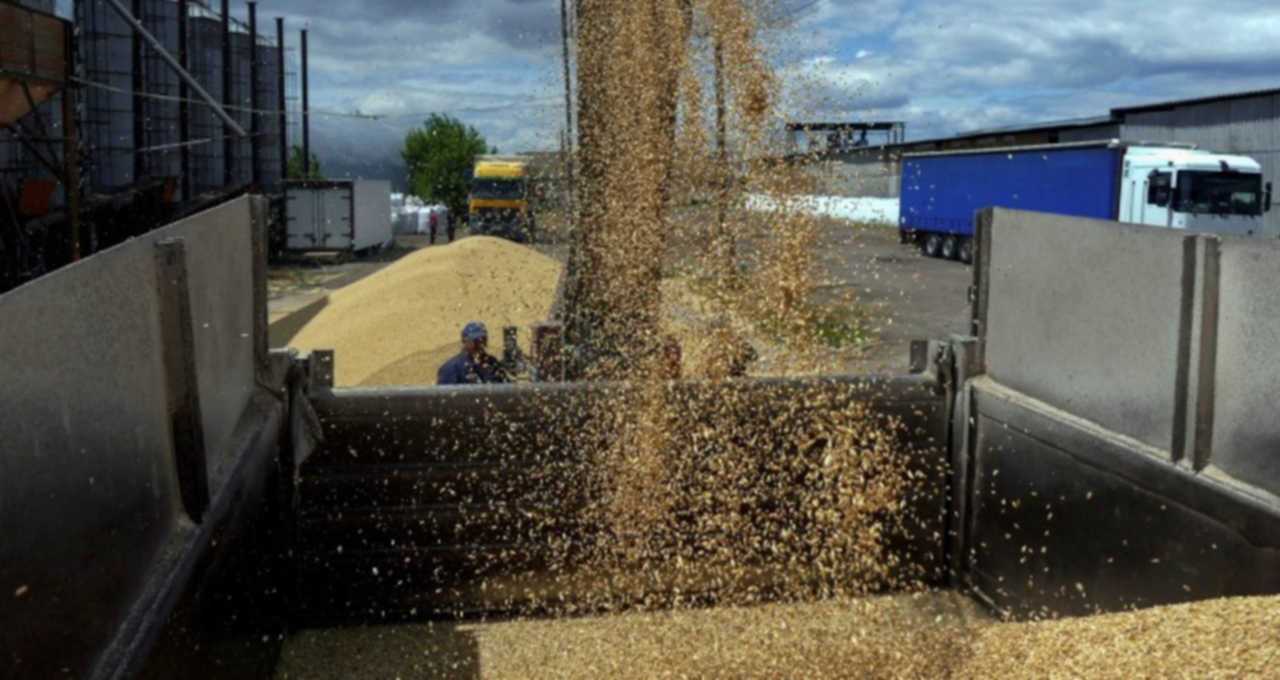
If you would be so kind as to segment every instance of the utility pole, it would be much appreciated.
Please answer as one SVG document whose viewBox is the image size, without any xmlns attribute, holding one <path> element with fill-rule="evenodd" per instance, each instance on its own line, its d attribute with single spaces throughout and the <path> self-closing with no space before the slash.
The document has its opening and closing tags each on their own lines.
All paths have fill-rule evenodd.
<svg viewBox="0 0 1280 680">
<path fill-rule="evenodd" d="M 146 160 L 142 150 L 147 146 L 145 136 L 145 104 L 143 95 L 144 79 L 143 40 L 137 32 L 132 32 L 131 37 L 131 85 L 133 92 L 131 105 L 133 146 L 133 176 L 135 182 L 141 182 L 146 172 Z M 132 0 L 132 13 L 146 24 L 142 12 L 142 0 Z"/>
<path fill-rule="evenodd" d="M 573 132 L 572 93 L 569 44 L 569 26 L 567 0 L 560 0 L 560 6 L 562 30 L 563 71 L 564 77 L 565 99 L 565 128 L 563 148 L 563 163 L 566 199 L 565 218 L 572 232 L 574 203 L 573 154 L 573 147 L 572 138 Z"/>
<path fill-rule="evenodd" d="M 221 0 L 221 39 L 222 97 L 224 106 L 230 112 L 230 107 L 235 105 L 232 96 L 232 63 L 229 6 L 229 0 Z M 223 186 L 229 186 L 234 182 L 235 172 L 239 163 L 235 157 L 235 148 L 234 133 L 230 127 L 224 125 L 223 132 Z M 241 130 L 237 133 L 243 135 L 245 131 Z"/>
<path fill-rule="evenodd" d="M 69 83 L 64 83 L 61 98 L 63 129 L 64 174 L 63 179 L 70 231 L 70 259 L 77 262 L 81 257 L 80 236 L 80 199 L 79 136 L 76 115 L 75 89 L 71 88 Z M 63 34 L 65 67 L 67 75 L 78 74 L 75 65 L 75 47 L 73 39 L 73 30 L 68 26 Z"/>
<path fill-rule="evenodd" d="M 287 179 L 288 146 L 287 141 L 286 91 L 285 76 L 285 60 L 286 56 L 285 43 L 284 21 L 283 17 L 276 17 L 277 63 L 277 102 L 279 146 L 280 176 L 281 180 Z"/>
<path fill-rule="evenodd" d="M 250 0 L 247 4 L 248 9 L 250 57 L 249 65 L 250 127 L 250 149 L 251 161 L 250 174 L 251 182 L 257 191 L 261 191 L 261 174 L 260 170 L 261 158 L 261 137 L 258 89 L 259 77 L 258 40 L 256 2 Z"/>
</svg>

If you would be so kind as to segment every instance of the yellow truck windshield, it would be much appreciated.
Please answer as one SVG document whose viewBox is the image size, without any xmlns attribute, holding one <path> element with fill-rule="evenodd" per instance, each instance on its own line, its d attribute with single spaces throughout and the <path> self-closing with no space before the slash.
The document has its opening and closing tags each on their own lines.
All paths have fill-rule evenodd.
<svg viewBox="0 0 1280 680">
<path fill-rule="evenodd" d="M 472 195 L 477 198 L 504 199 L 523 199 L 523 181 L 518 179 L 476 178 L 472 182 Z"/>
</svg>

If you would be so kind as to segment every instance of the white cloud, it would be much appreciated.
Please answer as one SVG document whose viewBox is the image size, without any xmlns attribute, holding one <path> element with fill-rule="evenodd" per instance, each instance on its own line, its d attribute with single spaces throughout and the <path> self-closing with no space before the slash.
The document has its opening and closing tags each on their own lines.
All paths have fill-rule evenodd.
<svg viewBox="0 0 1280 680">
<path fill-rule="evenodd" d="M 775 0 L 788 26 L 765 32 L 766 49 L 779 65 L 784 113 L 793 118 L 893 119 L 907 121 L 911 137 L 943 135 L 968 129 L 1105 113 L 1109 107 L 1279 85 L 1275 65 L 1280 62 L 1280 3 L 1239 0 L 1018 0 Z M 430 111 L 453 112 L 505 150 L 556 147 L 563 119 L 558 27 L 559 3 L 555 0 L 371 0 L 365 4 L 304 5 L 310 16 L 302 17 L 303 0 L 281 0 L 296 10 L 288 19 L 291 30 L 310 20 L 313 106 L 385 114 L 383 128 L 405 129 Z"/>
<path fill-rule="evenodd" d="M 800 115 L 813 111 L 855 119 L 888 118 L 907 120 L 913 137 L 949 134 L 967 129 L 1106 113 L 1112 107 L 1183 97 L 1278 86 L 1275 64 L 1280 63 L 1280 4 L 1222 0 L 1182 0 L 1176 3 L 1123 0 L 1027 0 L 1014 3 L 997 0 L 934 0 L 907 4 L 887 0 L 865 4 L 826 2 L 808 22 L 810 29 L 828 28 L 836 37 L 836 48 L 823 44 L 820 53 L 852 55 L 810 69 L 812 59 L 794 58 L 785 69 L 791 91 L 784 99 Z"/>
</svg>

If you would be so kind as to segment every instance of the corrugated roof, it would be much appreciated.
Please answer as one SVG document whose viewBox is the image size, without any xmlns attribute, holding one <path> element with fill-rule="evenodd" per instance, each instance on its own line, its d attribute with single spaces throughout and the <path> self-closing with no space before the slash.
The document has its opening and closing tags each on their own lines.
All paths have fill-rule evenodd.
<svg viewBox="0 0 1280 680">
<path fill-rule="evenodd" d="M 906 125 L 901 121 L 888 121 L 884 122 L 787 122 L 786 129 L 790 131 L 861 130 L 891 130 Z"/>
<path fill-rule="evenodd" d="M 1124 115 L 1129 113 L 1167 109 L 1189 105 L 1280 94 L 1280 88 L 1267 89 L 1223 94 L 1198 98 L 1178 100 L 1128 107 L 1112 108 L 1108 114 L 1096 116 L 1065 119 L 1027 124 L 967 131 L 951 136 L 911 140 L 883 145 L 878 144 L 876 148 L 902 149 L 922 145 L 968 140 L 986 136 L 1010 134 L 1048 130 L 1091 127 L 1122 123 Z"/>
<path fill-rule="evenodd" d="M 1014 125 L 966 131 L 946 139 L 957 139 L 999 134 L 1036 131 L 1047 129 L 1057 129 L 1096 126 L 1115 122 L 1111 115 L 1102 115 L 1049 121 L 1019 125 Z"/>
<path fill-rule="evenodd" d="M 1264 89 L 1177 100 L 1127 107 L 1111 108 L 1111 117 L 1120 118 L 1129 113 L 1164 110 L 1185 106 L 1264 96 L 1270 96 L 1280 94 L 1280 88 Z"/>
<path fill-rule="evenodd" d="M 912 140 L 885 145 L 889 148 L 904 148 L 919 145 L 959 141 L 994 135 L 1011 134 L 1044 130 L 1090 127 L 1112 124 L 1116 122 L 1111 115 L 1067 119 L 962 132 L 952 136 Z"/>
</svg>

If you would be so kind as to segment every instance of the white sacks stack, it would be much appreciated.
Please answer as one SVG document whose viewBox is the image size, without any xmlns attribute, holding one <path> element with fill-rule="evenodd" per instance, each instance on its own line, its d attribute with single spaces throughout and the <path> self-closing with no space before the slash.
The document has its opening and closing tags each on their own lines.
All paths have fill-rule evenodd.
<svg viewBox="0 0 1280 680">
<path fill-rule="evenodd" d="M 411 195 L 392 193 L 391 198 L 391 221 L 394 234 L 430 234 L 430 219 L 432 214 L 436 215 L 438 236 L 446 237 L 449 220 L 449 212 L 447 207 L 441 204 L 426 205 L 421 198 Z"/>
</svg>

